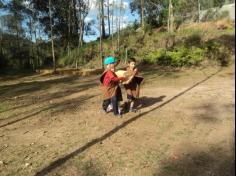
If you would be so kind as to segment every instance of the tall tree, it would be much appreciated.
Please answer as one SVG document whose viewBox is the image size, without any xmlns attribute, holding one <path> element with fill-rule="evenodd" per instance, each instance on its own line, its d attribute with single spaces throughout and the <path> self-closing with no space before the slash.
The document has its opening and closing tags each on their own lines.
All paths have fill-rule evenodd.
<svg viewBox="0 0 236 176">
<path fill-rule="evenodd" d="M 49 9 L 49 14 L 50 22 L 51 36 L 51 47 L 52 51 L 53 65 L 53 70 L 55 73 L 56 69 L 56 64 L 55 55 L 54 44 L 54 40 L 53 36 L 54 38 L 53 30 L 53 26 L 52 11 L 52 5 L 51 0 L 49 0 L 49 7 L 48 5 Z"/>
<path fill-rule="evenodd" d="M 173 32 L 174 19 L 173 14 L 173 9 L 172 0 L 169 0 L 168 16 L 168 32 Z"/>
<path fill-rule="evenodd" d="M 9 29 L 11 29 L 13 33 L 14 34 L 16 35 L 16 39 L 17 49 L 15 53 L 16 54 L 18 59 L 19 59 L 19 64 L 22 69 L 23 65 L 23 54 L 21 48 L 22 45 L 21 38 L 24 37 L 24 30 L 22 24 L 24 19 L 24 15 L 23 13 L 24 9 L 23 0 L 12 0 L 11 2 L 7 4 L 6 8 L 9 10 L 10 14 L 8 24 Z"/>
<path fill-rule="evenodd" d="M 104 68 L 103 53 L 103 45 L 102 41 L 103 37 L 103 23 L 102 21 L 103 17 L 103 13 L 102 11 L 103 1 L 101 0 L 99 2 L 99 25 L 100 39 L 100 52 L 101 66 L 103 70 Z"/>
<path fill-rule="evenodd" d="M 101 14 L 102 15 L 101 18 L 102 34 L 102 38 L 105 38 L 106 36 L 105 30 L 105 26 L 104 15 L 105 17 L 104 12 L 104 0 L 100 0 L 101 2 L 101 10 L 100 8 Z"/>
<path fill-rule="evenodd" d="M 112 26 L 111 30 L 113 31 L 111 31 L 112 35 L 112 49 L 114 49 L 114 36 L 113 38 L 114 34 L 114 2 L 115 4 L 114 0 L 112 0 L 112 15 L 111 13 L 112 17 L 112 22 L 111 26 Z"/>
<path fill-rule="evenodd" d="M 110 20 L 110 2 L 111 1 L 107 0 L 107 15 L 108 25 L 108 29 L 109 37 L 111 35 L 111 31 Z"/>
<path fill-rule="evenodd" d="M 144 0 L 141 0 L 141 17 L 140 22 L 141 20 L 141 26 L 144 31 Z"/>
</svg>

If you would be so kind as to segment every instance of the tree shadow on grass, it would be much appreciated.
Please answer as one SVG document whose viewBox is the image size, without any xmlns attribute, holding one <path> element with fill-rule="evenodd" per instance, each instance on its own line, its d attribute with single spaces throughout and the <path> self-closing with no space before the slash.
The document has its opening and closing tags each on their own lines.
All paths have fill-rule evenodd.
<svg viewBox="0 0 236 176">
<path fill-rule="evenodd" d="M 168 104 L 176 99 L 180 97 L 194 88 L 210 79 L 212 77 L 220 72 L 222 70 L 218 70 L 218 71 L 210 75 L 204 79 L 198 82 L 192 86 L 176 95 L 168 100 L 157 106 L 148 111 L 138 114 L 127 120 L 122 123 L 114 128 L 103 135 L 94 139 L 72 152 L 63 156 L 52 162 L 47 166 L 42 169 L 35 174 L 37 176 L 42 176 L 46 175 L 51 172 L 55 169 L 59 167 L 67 161 L 72 158 L 88 149 L 112 136 L 133 122 L 150 113 Z"/>
<path fill-rule="evenodd" d="M 0 86 L 0 96 L 6 96 L 7 94 L 7 98 L 11 98 L 13 97 L 20 96 L 23 94 L 28 94 L 33 93 L 40 90 L 45 90 L 51 87 L 61 83 L 65 84 L 66 83 L 71 83 L 77 80 L 79 78 L 76 76 L 71 76 L 69 77 L 62 77 L 54 79 L 43 81 L 36 81 L 19 83 L 15 84 L 7 85 Z"/>
<path fill-rule="evenodd" d="M 72 94 L 84 91 L 89 89 L 90 88 L 94 87 L 98 85 L 96 82 L 87 82 L 89 83 L 79 85 L 72 88 L 68 88 L 62 91 L 60 91 L 53 93 L 49 93 L 39 97 L 33 101 L 32 100 L 28 103 L 24 105 L 17 106 L 12 108 L 9 108 L 5 110 L 0 111 L 0 114 L 9 111 L 13 111 L 20 108 L 24 108 L 34 104 L 47 102 L 50 101 L 54 101 L 52 100 L 68 96 Z M 24 113 L 24 112 L 21 113 L 17 115 L 25 114 Z M 0 120 L 1 122 L 1 118 Z"/>
<path fill-rule="evenodd" d="M 140 106 L 139 110 L 140 109 L 141 109 L 151 106 L 155 104 L 163 101 L 163 99 L 167 96 L 163 95 L 162 96 L 156 97 L 149 97 L 143 96 L 145 97 L 140 97 L 140 98 L 137 104 L 138 108 Z"/>
<path fill-rule="evenodd" d="M 17 117 L 16 115 L 12 115 L 6 119 L 1 120 L 4 121 L 1 125 L 0 123 L 0 128 L 8 126 L 14 124 L 23 120 L 28 119 L 37 115 L 43 112 L 46 112 L 50 110 L 52 115 L 54 114 L 54 115 L 59 113 L 64 112 L 64 113 L 69 111 L 76 110 L 78 107 L 80 105 L 86 101 L 98 95 L 87 95 L 83 96 L 68 100 L 58 103 L 52 104 L 48 106 L 44 106 L 44 107 L 34 111 L 35 112 L 30 111 L 25 113 L 27 114 L 22 117 L 18 118 Z M 33 113 L 30 113 L 31 112 Z"/>
<path fill-rule="evenodd" d="M 161 163 L 161 167 L 157 172 L 152 175 L 156 176 L 234 176 L 235 174 L 235 157 L 234 148 L 230 149 L 230 151 L 222 151 L 222 149 L 221 148 L 217 148 L 217 146 L 213 146 L 208 150 L 200 150 L 192 149 L 195 150 L 190 153 L 180 157 L 176 159 L 170 158 L 168 158 Z"/>
</svg>

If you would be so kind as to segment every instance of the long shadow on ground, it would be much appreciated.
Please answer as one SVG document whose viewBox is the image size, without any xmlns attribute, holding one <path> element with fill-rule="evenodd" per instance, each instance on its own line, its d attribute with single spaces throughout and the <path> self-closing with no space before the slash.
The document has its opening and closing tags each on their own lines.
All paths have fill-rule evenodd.
<svg viewBox="0 0 236 176">
<path fill-rule="evenodd" d="M 235 148 L 233 142 L 232 144 L 233 146 L 229 149 L 231 150 L 226 149 L 227 151 L 224 151 L 225 149 L 217 146 L 218 145 L 212 146 L 210 146 L 210 148 L 206 150 L 207 149 L 195 149 L 186 155 L 175 158 L 177 159 L 167 158 L 166 160 L 162 161 L 161 166 L 156 173 L 152 174 L 155 176 L 234 176 L 235 174 Z"/>
<path fill-rule="evenodd" d="M 26 115 L 20 118 L 11 120 L 16 116 L 14 115 L 9 117 L 6 120 L 10 119 L 10 121 L 6 122 L 2 124 L 0 124 L 0 128 L 8 126 L 14 124 L 23 120 L 28 119 L 41 113 L 50 110 L 55 114 L 59 112 L 62 112 L 69 111 L 69 110 L 77 108 L 77 106 L 78 106 L 85 101 L 86 101 L 98 95 L 93 95 L 89 96 L 85 95 L 87 96 L 78 97 L 74 99 L 69 100 L 58 103 L 53 104 L 48 106 L 46 106 L 40 109 Z M 3 119 L 4 120 L 5 122 L 5 119 Z"/>
<path fill-rule="evenodd" d="M 194 88 L 208 80 L 215 75 L 221 71 L 221 69 L 216 72 L 197 83 L 185 90 L 176 95 L 170 99 L 155 107 L 150 110 L 139 114 L 124 122 L 111 130 L 102 136 L 94 139 L 84 145 L 78 149 L 73 152 L 54 161 L 44 168 L 35 174 L 37 176 L 42 176 L 46 175 L 51 172 L 55 169 L 60 166 L 68 160 L 79 154 L 83 152 L 89 148 L 103 141 L 112 136 L 116 133 L 123 128 L 127 126 L 131 123 L 152 112 L 164 106 L 178 98 Z"/>
<path fill-rule="evenodd" d="M 44 95 L 40 95 L 39 99 L 38 99 L 34 101 L 36 102 L 32 103 L 32 99 L 30 102 L 23 105 L 15 106 L 17 107 L 10 108 L 0 111 L 0 115 L 1 117 L 1 113 L 5 113 L 5 112 L 17 110 L 17 109 L 27 107 L 33 104 L 34 104 L 38 103 L 37 104 L 46 102 L 50 100 L 50 101 L 56 99 L 68 96 L 75 93 L 81 92 L 87 90 L 89 89 L 87 88 L 92 88 L 98 85 L 96 82 L 92 82 L 92 81 L 89 83 L 83 84 L 73 87 L 65 88 L 61 91 L 56 92 L 52 93 L 49 93 Z M 18 116 L 25 113 L 26 112 L 21 112 L 23 113 L 18 114 Z M 7 119 L 9 118 L 4 118 L 3 120 Z M 29 95 L 28 98 L 30 98 Z M 46 87 L 45 89 L 47 89 Z M 0 120 L 1 122 L 1 119 Z"/>
</svg>

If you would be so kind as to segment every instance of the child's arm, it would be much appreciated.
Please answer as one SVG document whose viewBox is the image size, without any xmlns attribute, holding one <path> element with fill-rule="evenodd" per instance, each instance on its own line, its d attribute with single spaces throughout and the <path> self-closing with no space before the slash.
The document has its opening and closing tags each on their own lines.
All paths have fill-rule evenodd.
<svg viewBox="0 0 236 176">
<path fill-rule="evenodd" d="M 110 81 L 117 82 L 118 82 L 125 79 L 124 77 L 119 77 L 119 78 L 115 76 L 112 72 L 107 73 L 110 75 L 108 75 L 110 80 Z"/>
<path fill-rule="evenodd" d="M 138 69 L 136 67 L 134 70 L 134 75 L 138 75 Z"/>
</svg>

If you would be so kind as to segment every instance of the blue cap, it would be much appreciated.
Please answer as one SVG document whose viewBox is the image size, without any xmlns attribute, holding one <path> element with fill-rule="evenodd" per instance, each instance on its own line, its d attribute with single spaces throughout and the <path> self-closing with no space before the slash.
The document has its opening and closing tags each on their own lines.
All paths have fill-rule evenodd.
<svg viewBox="0 0 236 176">
<path fill-rule="evenodd" d="M 108 57 L 106 57 L 104 62 L 106 66 L 107 65 L 113 63 L 117 62 L 116 61 L 116 59 L 114 57 L 110 56 Z"/>
</svg>

